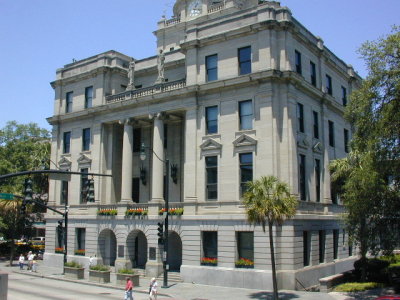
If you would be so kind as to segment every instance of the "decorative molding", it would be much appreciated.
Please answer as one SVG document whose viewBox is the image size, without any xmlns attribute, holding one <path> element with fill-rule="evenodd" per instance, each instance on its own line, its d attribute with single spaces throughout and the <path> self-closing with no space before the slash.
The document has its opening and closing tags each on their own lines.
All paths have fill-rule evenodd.
<svg viewBox="0 0 400 300">
<path fill-rule="evenodd" d="M 302 148 L 307 149 L 310 147 L 310 144 L 307 138 L 307 135 L 306 135 L 302 133 L 298 133 L 297 136 L 297 143 L 298 147 Z"/>
<path fill-rule="evenodd" d="M 202 156 L 208 155 L 212 154 L 219 155 L 221 154 L 222 146 L 223 145 L 214 140 L 210 138 L 209 138 L 203 142 L 200 146 Z"/>
<path fill-rule="evenodd" d="M 91 158 L 90 158 L 84 154 L 80 154 L 82 155 L 79 157 L 77 161 L 79 166 L 85 165 L 90 166 L 92 161 Z"/>
<path fill-rule="evenodd" d="M 323 152 L 323 147 L 320 141 L 315 141 L 313 146 L 312 148 L 315 153 L 317 153 L 322 154 Z"/>
<path fill-rule="evenodd" d="M 254 146 L 254 148 L 257 144 L 257 140 L 245 134 L 242 134 L 237 138 L 233 142 L 234 147 L 252 146 Z"/>
<path fill-rule="evenodd" d="M 63 170 L 67 170 L 71 169 L 71 164 L 72 164 L 70 160 L 66 157 L 64 156 L 59 160 L 58 164 L 59 168 Z"/>
</svg>

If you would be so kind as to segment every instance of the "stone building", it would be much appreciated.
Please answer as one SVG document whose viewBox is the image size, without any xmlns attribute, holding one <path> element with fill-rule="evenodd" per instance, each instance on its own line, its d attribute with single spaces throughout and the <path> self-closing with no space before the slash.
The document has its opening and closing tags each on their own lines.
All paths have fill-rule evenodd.
<svg viewBox="0 0 400 300">
<path fill-rule="evenodd" d="M 316 285 L 319 278 L 350 269 L 355 258 L 340 222 L 339 214 L 344 209 L 330 186 L 329 161 L 346 155 L 351 132 L 343 117 L 347 96 L 358 84 L 360 79 L 353 69 L 325 47 L 322 39 L 313 35 L 292 16 L 291 11 L 277 2 L 252 0 L 238 1 L 176 0 L 173 19 L 163 19 L 158 23 L 156 56 L 138 60 L 113 50 L 68 64 L 57 70 L 56 80 L 51 83 L 55 91 L 54 115 L 47 120 L 53 127 L 51 158 L 61 170 L 112 175 L 112 177 L 94 176 L 94 201 L 88 202 L 83 189 L 90 176 L 53 177 L 50 181 L 50 203 L 61 210 L 68 204 L 69 210 L 68 237 L 68 260 L 77 260 L 87 264 L 89 257 L 95 255 L 99 262 L 119 268 L 125 266 L 144 269 L 149 277 L 162 272 L 162 246 L 158 245 L 157 223 L 163 221 L 164 198 L 168 194 L 170 207 L 168 267 L 170 271 L 177 271 L 183 281 L 217 285 L 254 288 L 272 288 L 272 283 L 268 235 L 260 227 L 248 225 L 241 198 L 247 181 L 266 175 L 273 175 L 288 183 L 299 202 L 297 216 L 274 228 L 279 288 L 292 289 Z M 47 212 L 45 263 L 59 266 L 62 262 L 62 243 L 56 228 L 60 216 Z M 244 268 L 237 264 L 240 258 L 246 259 L 249 265 Z M 165 176 L 167 158 L 170 163 L 169 177 Z M 204 258 L 217 259 L 206 264 Z"/>
</svg>

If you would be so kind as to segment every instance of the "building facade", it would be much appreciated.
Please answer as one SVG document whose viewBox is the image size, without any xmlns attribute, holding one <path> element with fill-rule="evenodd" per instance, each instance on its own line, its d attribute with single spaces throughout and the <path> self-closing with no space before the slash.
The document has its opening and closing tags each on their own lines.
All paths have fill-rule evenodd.
<svg viewBox="0 0 400 300">
<path fill-rule="evenodd" d="M 67 204 L 69 212 L 68 235 L 68 260 L 76 260 L 87 264 L 89 257 L 96 255 L 98 262 L 117 267 L 143 268 L 148 276 L 156 276 L 162 272 L 162 245 L 158 244 L 157 223 L 163 221 L 164 198 L 168 195 L 170 210 L 168 265 L 170 271 L 178 271 L 183 281 L 217 285 L 256 288 L 272 288 L 272 283 L 268 235 L 260 227 L 248 225 L 242 200 L 246 182 L 264 175 L 273 175 L 288 183 L 299 202 L 297 216 L 274 228 L 279 288 L 293 289 L 315 285 L 319 278 L 350 269 L 355 258 L 338 215 L 344 210 L 330 183 L 329 161 L 346 156 L 351 130 L 342 117 L 348 94 L 357 87 L 360 79 L 353 70 L 324 46 L 322 39 L 314 36 L 293 17 L 289 9 L 273 1 L 237 1 L 177 0 L 174 6 L 174 18 L 158 22 L 156 56 L 138 60 L 115 51 L 109 51 L 58 68 L 56 80 L 51 83 L 55 91 L 54 115 L 47 120 L 53 126 L 51 160 L 62 170 L 112 176 L 94 176 L 94 199 L 88 203 L 84 188 L 91 175 L 52 177 L 50 181 L 49 203 L 62 210 Z M 58 216 L 49 211 L 46 216 L 46 244 L 45 263 L 54 265 L 62 263 L 62 239 L 57 230 Z M 170 163 L 169 175 L 167 179 L 166 160 Z"/>
</svg>

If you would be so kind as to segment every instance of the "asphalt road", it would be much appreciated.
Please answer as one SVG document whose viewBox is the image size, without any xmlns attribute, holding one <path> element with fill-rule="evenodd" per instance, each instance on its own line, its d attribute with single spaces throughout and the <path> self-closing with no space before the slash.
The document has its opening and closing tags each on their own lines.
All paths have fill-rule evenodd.
<svg viewBox="0 0 400 300">
<path fill-rule="evenodd" d="M 57 300 L 68 300 L 83 299 L 87 300 L 116 299 L 124 299 L 124 292 L 120 290 L 68 282 L 60 280 L 55 280 L 38 277 L 29 276 L 13 273 L 9 273 L 8 290 L 8 300 L 42 300 L 46 299 Z M 134 293 L 134 300 L 148 300 L 148 295 L 143 293 Z M 158 300 L 167 299 L 171 300 L 171 298 L 159 297 Z"/>
</svg>

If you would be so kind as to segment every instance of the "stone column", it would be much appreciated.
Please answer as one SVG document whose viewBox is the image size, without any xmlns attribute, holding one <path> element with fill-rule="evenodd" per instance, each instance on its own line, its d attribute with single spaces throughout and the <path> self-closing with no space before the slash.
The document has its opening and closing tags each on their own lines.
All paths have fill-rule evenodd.
<svg viewBox="0 0 400 300">
<path fill-rule="evenodd" d="M 197 148 L 197 111 L 196 106 L 186 111 L 185 122 L 184 141 L 185 139 L 184 157 L 185 155 L 184 164 L 184 172 L 182 173 L 184 177 L 184 194 L 185 210 L 185 214 L 195 214 L 195 207 L 194 203 L 197 202 L 196 177 Z M 192 202 L 193 206 L 186 205 Z"/>
<path fill-rule="evenodd" d="M 133 128 L 130 122 L 130 119 L 125 119 L 124 122 L 123 146 L 122 155 L 122 168 L 121 191 L 121 201 L 126 202 L 132 202 L 132 173 L 133 175 L 132 165 L 133 157 L 132 159 L 133 151 Z"/>
<path fill-rule="evenodd" d="M 153 147 L 152 155 L 152 200 L 150 200 L 154 203 L 162 203 L 164 200 L 163 195 L 164 173 L 164 147 L 163 143 L 164 137 L 164 125 L 161 114 L 157 114 L 154 118 L 153 129 Z"/>
</svg>

